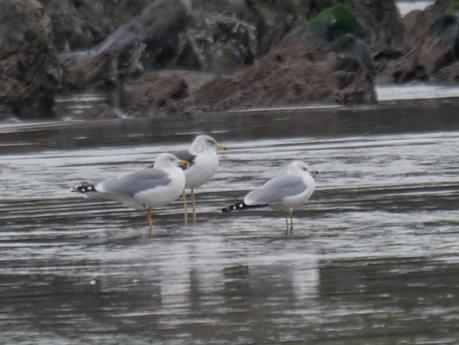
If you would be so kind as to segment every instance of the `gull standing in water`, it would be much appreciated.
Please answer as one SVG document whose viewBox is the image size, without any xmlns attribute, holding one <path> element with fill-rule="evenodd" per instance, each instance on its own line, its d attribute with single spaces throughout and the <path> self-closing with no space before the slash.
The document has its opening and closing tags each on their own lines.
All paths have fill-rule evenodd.
<svg viewBox="0 0 459 345">
<path fill-rule="evenodd" d="M 193 222 L 196 222 L 196 199 L 194 189 L 209 181 L 214 175 L 219 165 L 219 158 L 216 150 L 228 150 L 227 146 L 222 144 L 218 144 L 214 138 L 208 135 L 198 135 L 193 141 L 188 150 L 183 151 L 176 153 L 177 157 L 190 163 L 190 166 L 185 171 L 185 179 L 186 177 L 185 189 L 183 192 L 184 214 L 185 223 L 188 223 L 188 215 L 187 196 L 186 189 L 191 189 L 192 209 Z"/>
<path fill-rule="evenodd" d="M 269 206 L 275 209 L 279 209 L 286 212 L 287 231 L 293 230 L 293 210 L 308 201 L 312 195 L 315 189 L 315 182 L 313 176 L 320 172 L 310 169 L 307 164 L 300 161 L 294 161 L 288 166 L 286 174 L 281 175 L 270 180 L 260 187 L 248 193 L 243 200 L 221 210 L 227 212 L 248 208 L 262 207 Z"/>
<path fill-rule="evenodd" d="M 172 154 L 168 153 L 161 153 L 157 158 L 153 166 L 128 174 L 118 178 L 108 179 L 96 185 L 85 183 L 74 187 L 72 191 L 80 193 L 85 196 L 117 201 L 137 209 L 146 209 L 151 234 L 154 228 L 153 221 L 152 208 L 164 206 L 179 198 L 185 187 L 185 175 L 182 169 L 190 165 L 187 161 L 181 160 Z"/>
</svg>

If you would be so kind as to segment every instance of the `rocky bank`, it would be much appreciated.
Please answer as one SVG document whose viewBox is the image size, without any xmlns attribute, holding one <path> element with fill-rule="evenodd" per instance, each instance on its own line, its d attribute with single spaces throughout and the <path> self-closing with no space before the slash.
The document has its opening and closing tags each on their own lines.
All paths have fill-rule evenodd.
<svg viewBox="0 0 459 345">
<path fill-rule="evenodd" d="M 148 116 L 195 111 L 220 111 L 257 107 L 299 105 L 314 103 L 366 104 L 376 103 L 374 87 L 376 81 L 403 83 L 415 80 L 456 82 L 459 78 L 458 17 L 459 2 L 455 0 L 438 0 L 424 11 L 414 11 L 402 19 L 393 0 L 169 0 L 1 0 L 0 5 L 0 113 L 16 114 L 21 117 L 52 117 L 53 102 L 57 93 L 98 88 L 113 88 L 121 91 L 124 109 L 130 116 Z M 111 117 L 110 109 L 85 114 L 86 118 Z"/>
<path fill-rule="evenodd" d="M 459 1 L 437 0 L 435 4 L 430 6 L 423 11 L 413 11 L 404 18 L 404 25 L 405 33 L 403 42 L 398 47 L 400 56 L 390 59 L 381 71 L 381 79 L 388 82 L 403 83 L 418 80 L 438 82 L 450 82 L 457 81 L 459 76 L 458 62 L 459 56 Z"/>
<path fill-rule="evenodd" d="M 57 90 L 60 78 L 60 70 L 57 57 L 57 52 L 52 41 L 53 30 L 51 21 L 40 2 L 36 0 L 1 0 L 0 5 L 0 112 L 7 114 L 19 114 L 24 117 L 38 117 L 49 116 L 55 94 Z"/>
</svg>

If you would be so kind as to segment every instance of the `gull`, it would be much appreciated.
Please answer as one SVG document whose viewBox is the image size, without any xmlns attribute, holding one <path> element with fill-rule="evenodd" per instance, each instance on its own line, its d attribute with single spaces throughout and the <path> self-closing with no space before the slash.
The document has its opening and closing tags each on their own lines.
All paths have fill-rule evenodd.
<svg viewBox="0 0 459 345">
<path fill-rule="evenodd" d="M 187 161 L 181 160 L 174 155 L 169 153 L 162 153 L 157 156 L 154 165 L 132 173 L 117 178 L 107 179 L 96 185 L 85 182 L 73 188 L 72 191 L 83 194 L 84 196 L 117 201 L 135 209 L 146 209 L 150 232 L 150 235 L 154 229 L 152 208 L 164 206 L 179 198 L 183 191 L 185 186 L 185 175 L 182 169 L 190 164 Z"/>
<path fill-rule="evenodd" d="M 260 187 L 248 193 L 243 200 L 232 205 L 222 209 L 223 213 L 247 208 L 264 207 L 268 206 L 272 208 L 286 212 L 286 217 L 287 231 L 293 230 L 293 210 L 307 202 L 311 197 L 315 189 L 315 182 L 313 176 L 317 175 L 319 172 L 308 167 L 308 165 L 301 161 L 293 161 L 288 167 L 286 173 L 270 180 Z"/>
<path fill-rule="evenodd" d="M 186 177 L 185 189 L 183 192 L 184 216 L 185 223 L 188 223 L 188 216 L 187 195 L 186 190 L 190 188 L 192 203 L 192 210 L 193 222 L 196 222 L 196 199 L 194 189 L 208 182 L 214 175 L 219 165 L 219 158 L 216 150 L 228 150 L 227 146 L 222 144 L 218 144 L 214 138 L 208 135 L 198 135 L 193 141 L 188 150 L 177 152 L 176 156 L 181 159 L 188 161 L 190 163 L 189 167 L 185 170 L 185 179 Z"/>
</svg>

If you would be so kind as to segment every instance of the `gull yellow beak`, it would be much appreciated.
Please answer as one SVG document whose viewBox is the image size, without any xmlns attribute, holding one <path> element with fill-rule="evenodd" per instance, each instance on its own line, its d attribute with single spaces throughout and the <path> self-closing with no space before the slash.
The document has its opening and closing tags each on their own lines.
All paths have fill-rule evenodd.
<svg viewBox="0 0 459 345">
<path fill-rule="evenodd" d="M 179 167 L 184 168 L 188 168 L 190 165 L 188 161 L 184 160 L 179 160 L 178 165 Z"/>
<path fill-rule="evenodd" d="M 225 151 L 229 150 L 229 147 L 227 145 L 221 144 L 217 144 L 216 146 L 218 150 L 222 150 Z"/>
</svg>

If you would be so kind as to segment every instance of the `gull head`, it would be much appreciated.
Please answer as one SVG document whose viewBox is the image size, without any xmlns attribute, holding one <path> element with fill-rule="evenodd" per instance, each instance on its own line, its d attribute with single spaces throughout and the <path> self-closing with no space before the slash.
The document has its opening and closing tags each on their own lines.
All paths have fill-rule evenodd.
<svg viewBox="0 0 459 345">
<path fill-rule="evenodd" d="M 205 152 L 209 150 L 228 150 L 228 146 L 221 144 L 220 144 L 212 137 L 208 135 L 198 135 L 193 141 L 191 145 L 190 151 L 195 154 L 197 154 Z"/>
<path fill-rule="evenodd" d="M 310 174 L 311 176 L 315 176 L 319 174 L 319 171 L 311 168 L 306 163 L 296 160 L 298 161 L 294 161 L 289 165 L 288 170 L 289 173 L 301 173 L 306 172 Z"/>
<path fill-rule="evenodd" d="M 163 154 L 158 155 L 156 159 L 154 164 L 154 168 L 165 169 L 179 167 L 184 168 L 188 168 L 189 164 L 186 160 L 181 160 L 174 155 L 169 153 L 161 153 Z"/>
</svg>

